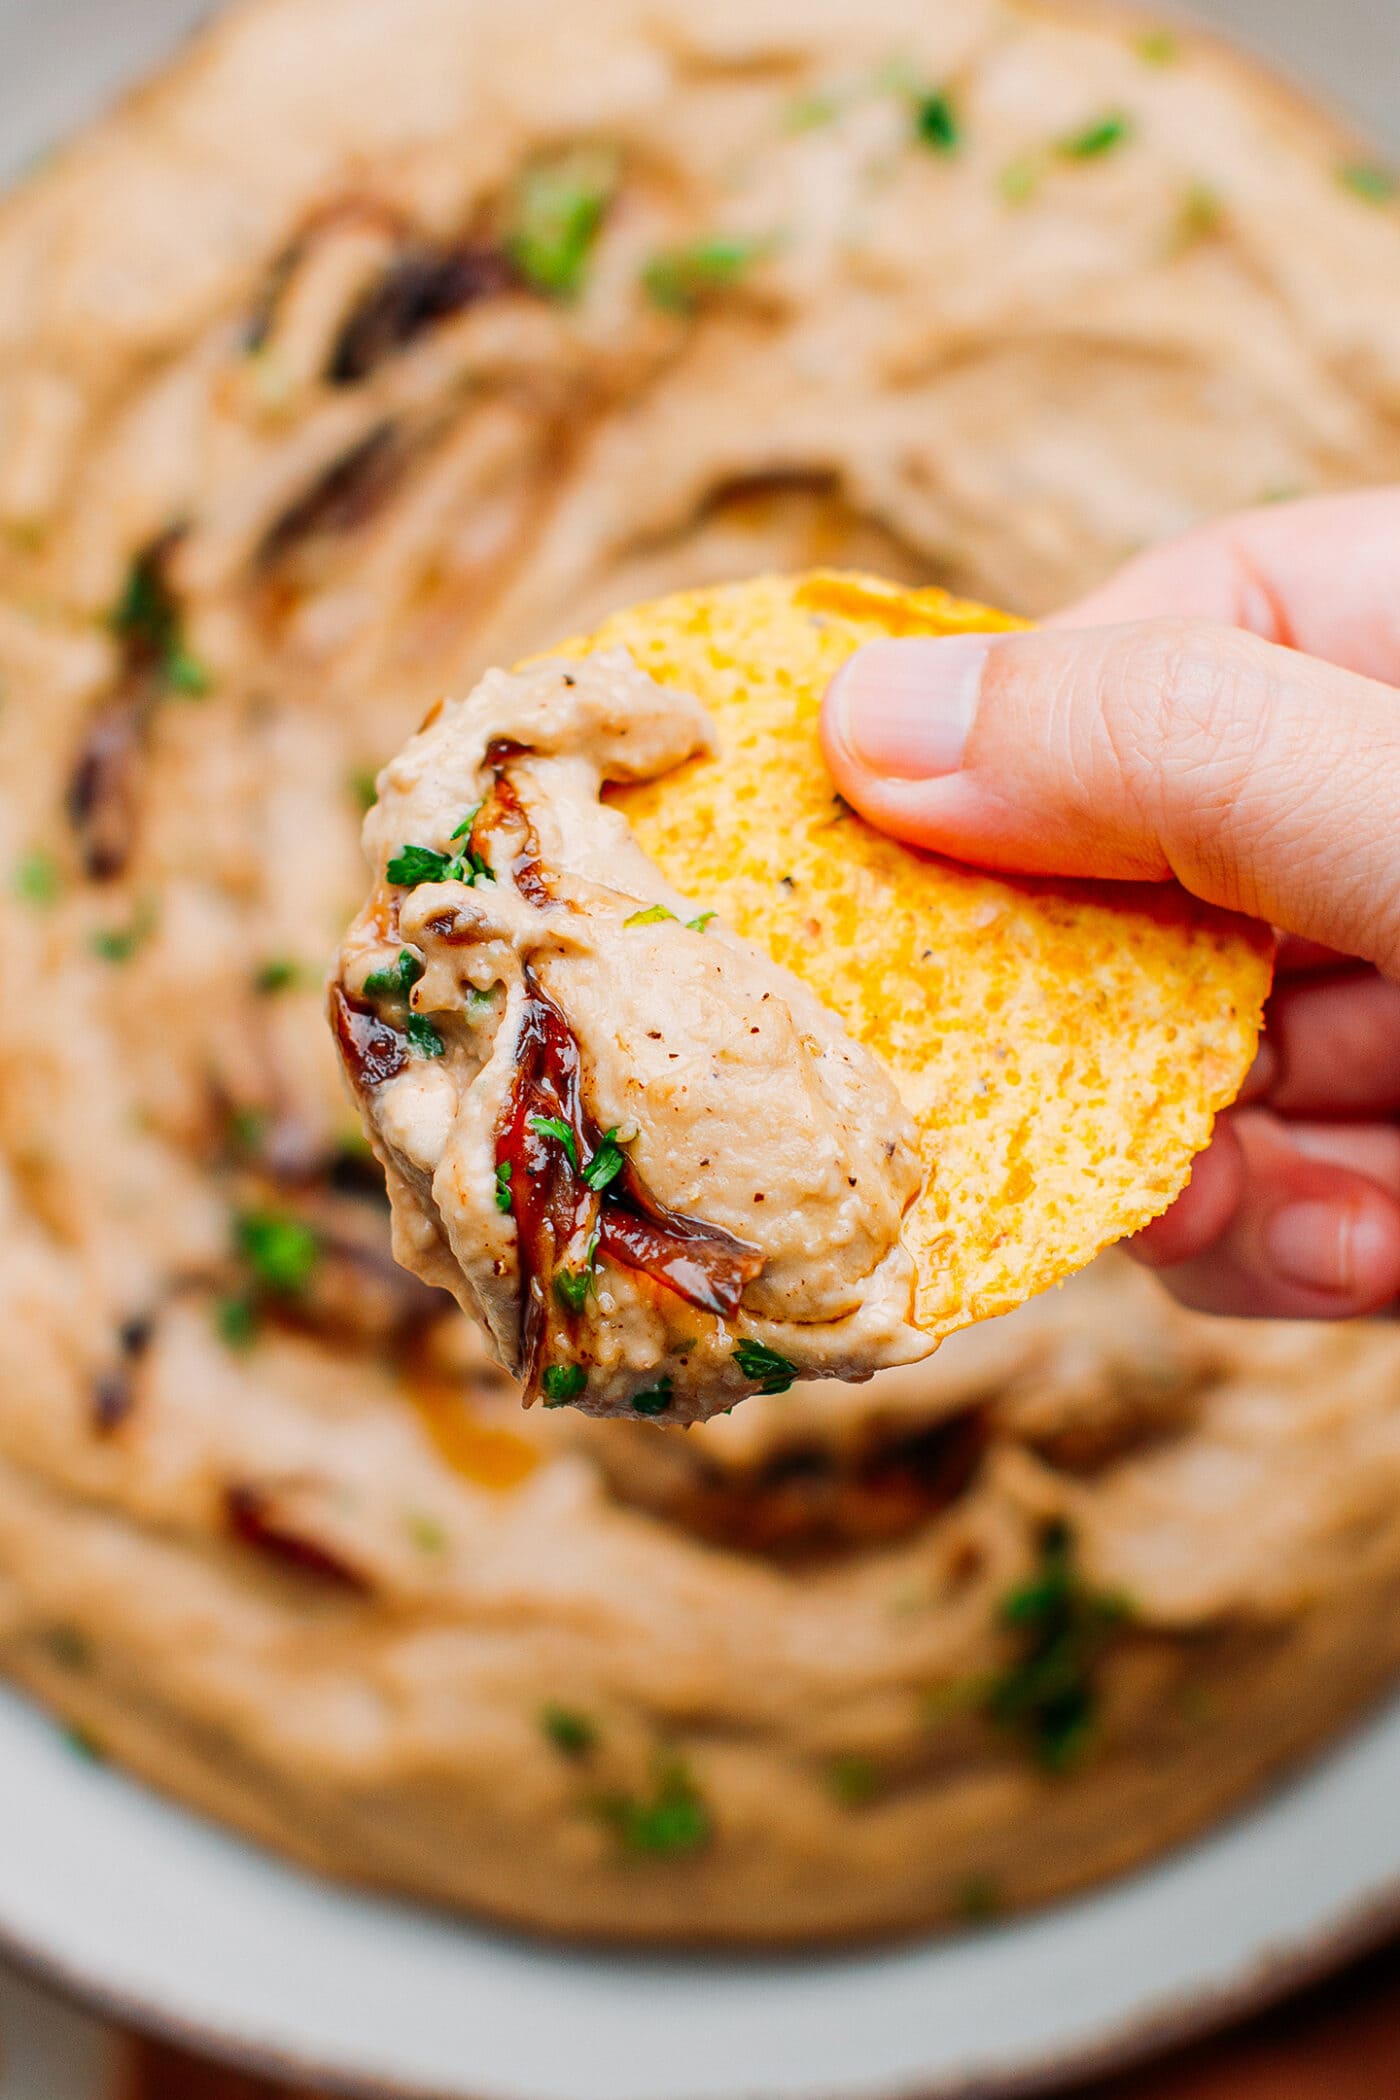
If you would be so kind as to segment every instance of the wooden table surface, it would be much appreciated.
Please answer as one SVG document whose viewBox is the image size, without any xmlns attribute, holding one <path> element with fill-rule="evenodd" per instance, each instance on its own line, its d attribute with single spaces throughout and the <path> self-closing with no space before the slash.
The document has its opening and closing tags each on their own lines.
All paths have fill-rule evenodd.
<svg viewBox="0 0 1400 2100">
<path fill-rule="evenodd" d="M 1153 2067 L 1077 2089 L 1063 2100 L 1400 2100 L 1400 1946 L 1399 1942 L 1320 1987 L 1214 2041 L 1194 2046 Z M 231 2072 L 214 2070 L 177 2051 L 144 2042 L 131 2043 L 123 2100 L 333 2100 L 329 2094 L 288 2088 Z"/>
</svg>

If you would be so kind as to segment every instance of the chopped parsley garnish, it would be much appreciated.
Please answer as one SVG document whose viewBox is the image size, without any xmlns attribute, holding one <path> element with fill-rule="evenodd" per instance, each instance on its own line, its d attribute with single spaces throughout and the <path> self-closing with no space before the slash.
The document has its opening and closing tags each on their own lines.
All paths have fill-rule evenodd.
<svg viewBox="0 0 1400 2100">
<path fill-rule="evenodd" d="M 555 1294 L 566 1308 L 576 1314 L 581 1312 L 595 1282 L 594 1263 L 599 1236 L 596 1230 L 590 1238 L 585 1252 L 583 1264 L 578 1268 L 562 1267 L 554 1275 Z"/>
<path fill-rule="evenodd" d="M 616 156 L 600 149 L 579 149 L 526 171 L 518 186 L 504 246 L 521 275 L 534 290 L 561 299 L 572 299 L 582 291 L 588 260 L 619 179 Z"/>
<path fill-rule="evenodd" d="M 348 777 L 347 786 L 351 796 L 362 812 L 367 813 L 375 804 L 378 798 L 375 772 L 367 768 L 353 770 Z"/>
<path fill-rule="evenodd" d="M 665 1374 L 656 1385 L 638 1392 L 632 1397 L 631 1406 L 635 1412 L 648 1416 L 660 1415 L 670 1408 L 673 1396 L 671 1377 Z"/>
<path fill-rule="evenodd" d="M 772 241 L 750 237 L 716 235 L 657 253 L 643 269 L 642 285 L 651 303 L 663 311 L 690 317 L 706 300 L 733 287 L 754 264 L 772 252 Z"/>
<path fill-rule="evenodd" d="M 1093 1589 L 1076 1568 L 1071 1527 L 1058 1519 L 1044 1529 L 1037 1572 L 1003 1597 L 998 1618 L 1013 1643 L 1014 1657 L 987 1685 L 983 1709 L 992 1720 L 1021 1737 L 1045 1769 L 1062 1773 L 1078 1762 L 1090 1745 L 1098 1709 L 1097 1665 L 1131 1615 L 1123 1597 Z"/>
<path fill-rule="evenodd" d="M 674 920 L 676 915 L 660 903 L 639 909 L 623 921 L 624 929 L 633 927 Z"/>
<path fill-rule="evenodd" d="M 526 1118 L 526 1127 L 539 1136 L 554 1138 L 562 1147 L 572 1167 L 576 1173 L 579 1167 L 577 1143 L 572 1129 L 560 1117 L 546 1117 L 533 1114 Z"/>
<path fill-rule="evenodd" d="M 512 1195 L 510 1185 L 513 1172 L 512 1163 L 508 1160 L 497 1165 L 495 1171 L 494 1201 L 497 1209 L 505 1214 L 512 1210 Z"/>
<path fill-rule="evenodd" d="M 313 1228 L 297 1217 L 272 1211 L 249 1211 L 236 1216 L 234 1223 L 235 1246 L 245 1259 L 257 1285 L 277 1296 L 294 1296 L 303 1291 L 310 1280 L 320 1254 L 320 1240 Z"/>
<path fill-rule="evenodd" d="M 563 1756 L 578 1760 L 586 1758 L 596 1745 L 598 1736 L 596 1725 L 585 1715 L 574 1709 L 550 1702 L 541 1709 L 538 1722 L 545 1737 Z"/>
<path fill-rule="evenodd" d="M 587 1384 L 587 1375 L 582 1366 L 576 1363 L 556 1363 L 545 1367 L 542 1383 L 546 1406 L 560 1406 L 569 1404 L 583 1392 Z"/>
<path fill-rule="evenodd" d="M 813 91 L 796 97 L 788 104 L 784 114 L 784 128 L 792 134 L 819 128 L 834 121 L 841 113 L 842 103 L 840 98 L 832 92 Z"/>
<path fill-rule="evenodd" d="M 1010 206 L 1019 207 L 1029 202 L 1039 187 L 1042 171 L 1040 164 L 1029 157 L 1022 157 L 1006 165 L 998 178 L 998 189 L 1004 201 Z"/>
<path fill-rule="evenodd" d="M 226 1129 L 229 1148 L 236 1155 L 247 1158 L 258 1153 L 268 1129 L 270 1118 L 267 1110 L 253 1106 L 240 1106 L 230 1109 L 226 1121 Z"/>
<path fill-rule="evenodd" d="M 740 1370 L 745 1377 L 755 1381 L 760 1393 L 777 1394 L 788 1391 L 797 1375 L 797 1367 L 788 1359 L 762 1342 L 745 1337 L 736 1342 L 733 1353 Z"/>
<path fill-rule="evenodd" d="M 595 1804 L 595 1812 L 614 1835 L 622 1852 L 635 1855 L 674 1856 L 696 1852 L 710 1840 L 712 1825 L 708 1809 L 687 1767 L 678 1760 L 666 1759 L 657 1763 L 651 1795 L 640 1797 L 619 1794 L 605 1796 Z"/>
<path fill-rule="evenodd" d="M 68 1749 L 78 1758 L 88 1763 L 103 1763 L 106 1759 L 106 1753 L 102 1742 L 90 1728 L 80 1723 L 71 1723 L 62 1727 L 60 1734 Z"/>
<path fill-rule="evenodd" d="M 89 937 L 89 950 L 101 960 L 118 965 L 128 963 L 154 931 L 156 920 L 155 907 L 147 903 L 137 909 L 127 926 L 97 929 Z"/>
<path fill-rule="evenodd" d="M 186 697 L 200 697 L 209 691 L 211 681 L 207 670 L 185 645 L 183 614 L 164 576 L 160 550 L 149 550 L 132 561 L 122 593 L 108 617 L 109 628 L 135 658 L 154 667 L 166 689 Z"/>
<path fill-rule="evenodd" d="M 24 901 L 35 905 L 46 906 L 55 902 L 60 894 L 61 880 L 57 863 L 51 855 L 43 849 L 35 849 L 21 859 L 14 870 L 12 885 L 15 894 Z"/>
<path fill-rule="evenodd" d="M 414 887 L 422 883 L 438 883 L 454 880 L 473 886 L 479 881 L 494 881 L 493 872 L 482 856 L 467 847 L 456 857 L 423 846 L 404 844 L 386 866 L 386 880 L 395 886 Z M 453 833 L 454 840 L 463 834 Z"/>
<path fill-rule="evenodd" d="M 439 1555 L 445 1551 L 449 1542 L 447 1530 L 439 1519 L 427 1512 L 409 1511 L 405 1518 L 405 1527 L 412 1543 L 422 1552 L 429 1555 Z"/>
<path fill-rule="evenodd" d="M 402 948 L 394 965 L 369 973 L 365 979 L 363 988 L 366 996 L 407 999 L 414 985 L 424 975 L 424 963 L 411 949 Z"/>
<path fill-rule="evenodd" d="M 865 1806 L 881 1792 L 882 1778 L 879 1769 L 870 1758 L 859 1755 L 843 1755 L 832 1760 L 827 1772 L 827 1781 L 832 1795 L 840 1805 L 852 1808 Z"/>
<path fill-rule="evenodd" d="M 1364 201 L 1381 206 L 1391 203 L 1400 195 L 1400 175 L 1384 165 L 1368 163 L 1347 164 L 1338 170 L 1338 178 L 1342 185 Z"/>
<path fill-rule="evenodd" d="M 1057 150 L 1063 158 L 1078 160 L 1098 158 L 1122 145 L 1132 136 L 1132 120 L 1122 113 L 1112 111 L 1076 133 L 1072 133 L 1058 142 Z"/>
<path fill-rule="evenodd" d="M 253 979 L 253 989 L 259 996 L 272 996 L 301 986 L 306 982 L 307 974 L 302 965 L 291 957 L 271 958 L 258 967 Z"/>
<path fill-rule="evenodd" d="M 970 1874 L 959 1883 L 954 1892 L 954 1901 L 960 1915 L 970 1923 L 985 1923 L 995 1917 L 1003 1907 L 1003 1898 L 1000 1885 L 994 1877 L 988 1874 Z"/>
<path fill-rule="evenodd" d="M 921 94 L 916 100 L 914 108 L 914 129 L 917 140 L 932 150 L 945 154 L 955 153 L 961 141 L 961 129 L 952 101 L 945 90 Z"/>
<path fill-rule="evenodd" d="M 89 1667 L 93 1659 L 92 1643 L 81 1629 L 68 1623 L 59 1623 L 49 1627 L 44 1636 L 44 1645 L 51 1658 L 63 1668 L 75 1671 L 82 1671 Z"/>
<path fill-rule="evenodd" d="M 713 910 L 706 910 L 689 921 L 685 922 L 687 929 L 701 933 L 705 932 L 708 925 L 718 914 Z"/>
<path fill-rule="evenodd" d="M 448 879 L 451 861 L 448 855 L 426 847 L 407 844 L 386 864 L 386 881 L 396 886 L 413 887 L 423 883 L 439 883 Z"/>
<path fill-rule="evenodd" d="M 595 1193 L 602 1193 L 622 1171 L 625 1164 L 625 1155 L 617 1141 L 617 1126 L 613 1126 L 604 1136 L 583 1171 L 582 1178 L 586 1186 Z"/>
<path fill-rule="evenodd" d="M 434 1024 L 424 1015 L 410 1011 L 406 1021 L 406 1036 L 411 1049 L 421 1056 L 428 1058 L 439 1058 L 446 1052 L 443 1038 Z"/>
<path fill-rule="evenodd" d="M 250 1348 L 256 1339 L 259 1325 L 258 1312 L 251 1298 L 245 1294 L 234 1294 L 218 1300 L 214 1308 L 214 1324 L 216 1333 L 226 1346 L 236 1352 Z"/>
<path fill-rule="evenodd" d="M 468 837 L 482 806 L 479 801 L 466 815 L 450 835 L 452 843 Z"/>
<path fill-rule="evenodd" d="M 1145 31 L 1136 40 L 1137 53 L 1144 63 L 1158 67 L 1165 67 L 1175 63 L 1181 57 L 1181 41 L 1175 31 L 1165 26 Z"/>
</svg>

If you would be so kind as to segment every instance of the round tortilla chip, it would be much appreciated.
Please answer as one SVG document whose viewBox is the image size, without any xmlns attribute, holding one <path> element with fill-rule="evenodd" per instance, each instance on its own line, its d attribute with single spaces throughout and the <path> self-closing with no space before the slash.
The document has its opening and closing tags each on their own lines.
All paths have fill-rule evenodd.
<svg viewBox="0 0 1400 2100">
<path fill-rule="evenodd" d="M 880 636 L 1011 630 L 1027 623 L 934 589 L 906 590 L 867 576 L 822 571 L 683 592 L 615 614 L 592 635 L 549 652 L 572 657 L 621 644 L 658 682 L 694 692 L 712 712 L 721 749 L 642 787 L 608 791 L 670 882 L 802 978 L 890 1070 L 920 1130 L 925 1184 L 903 1227 L 918 1272 L 917 1323 L 936 1337 L 1008 1310 L 1069 1274 L 1167 1208 L 1251 1065 L 1271 976 L 1272 939 L 1257 926 L 1195 900 L 1177 887 L 1008 880 L 917 853 L 876 833 L 836 795 L 817 740 L 821 696 L 836 667 L 860 644 Z"/>
</svg>

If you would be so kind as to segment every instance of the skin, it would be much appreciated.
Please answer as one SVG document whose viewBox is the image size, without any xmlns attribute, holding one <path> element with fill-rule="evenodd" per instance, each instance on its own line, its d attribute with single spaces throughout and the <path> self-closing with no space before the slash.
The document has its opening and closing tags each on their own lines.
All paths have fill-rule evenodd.
<svg viewBox="0 0 1400 2100">
<path fill-rule="evenodd" d="M 1179 1201 L 1132 1246 L 1185 1304 L 1210 1312 L 1277 1317 L 1341 1318 L 1393 1308 L 1400 1296 L 1400 586 L 1400 488 L 1246 512 L 1143 555 L 1093 596 L 1029 635 L 878 642 L 851 659 L 825 697 L 823 743 L 838 788 L 875 825 L 919 847 L 998 869 L 1114 879 L 1177 879 L 1200 897 L 1262 919 L 1280 930 L 1279 970 L 1259 1057 L 1238 1105 L 1224 1117 Z"/>
</svg>

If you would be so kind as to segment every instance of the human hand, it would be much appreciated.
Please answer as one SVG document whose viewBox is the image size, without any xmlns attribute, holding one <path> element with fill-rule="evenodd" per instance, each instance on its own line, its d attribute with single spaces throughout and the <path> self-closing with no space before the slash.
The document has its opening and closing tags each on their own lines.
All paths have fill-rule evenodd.
<svg viewBox="0 0 1400 2100">
<path fill-rule="evenodd" d="M 1142 881 L 1177 879 L 1198 897 L 1272 923 L 1284 936 L 1261 1049 L 1240 1103 L 1221 1120 L 1182 1197 L 1131 1245 L 1185 1303 L 1218 1313 L 1333 1318 L 1377 1311 L 1400 1297 L 1400 670 L 1400 488 L 1269 508 L 1224 521 L 1140 557 L 1102 590 L 1035 633 L 876 642 L 856 654 L 831 684 L 823 716 L 823 744 L 840 792 L 874 825 L 917 846 L 1004 871 Z"/>
</svg>

